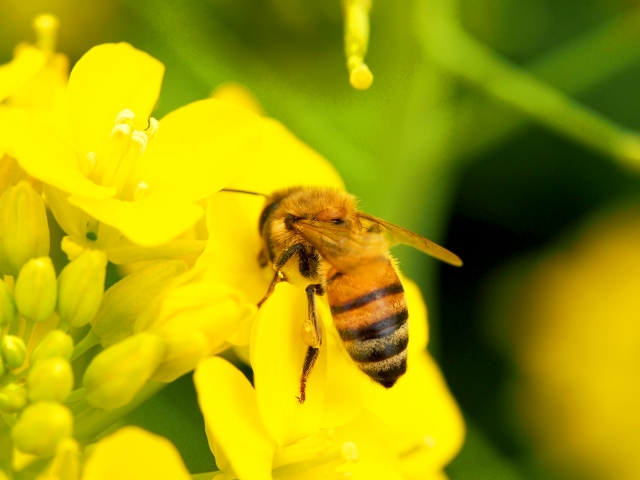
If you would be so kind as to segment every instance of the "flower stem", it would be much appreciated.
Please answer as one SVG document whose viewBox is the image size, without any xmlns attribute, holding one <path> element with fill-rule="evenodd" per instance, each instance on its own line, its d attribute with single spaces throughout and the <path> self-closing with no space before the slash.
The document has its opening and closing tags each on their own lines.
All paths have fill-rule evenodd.
<svg viewBox="0 0 640 480">
<path fill-rule="evenodd" d="M 35 327 L 35 322 L 28 320 L 26 320 L 25 328 L 22 336 L 25 346 L 29 347 L 28 346 Z"/>
<path fill-rule="evenodd" d="M 74 435 L 77 440 L 81 442 L 89 441 L 111 426 L 123 417 L 140 406 L 159 391 L 167 385 L 165 383 L 157 382 L 149 382 L 127 405 L 110 411 L 106 411 L 95 407 L 91 407 L 75 415 L 75 424 Z M 80 404 L 85 403 L 87 400 L 82 400 Z M 74 410 L 75 406 L 70 409 Z"/>
<path fill-rule="evenodd" d="M 82 387 L 71 392 L 64 401 L 65 404 L 76 402 L 76 401 L 84 399 L 86 391 L 84 387 Z"/>
<path fill-rule="evenodd" d="M 539 80 L 524 70 L 497 55 L 490 49 L 465 33 L 452 19 L 445 19 L 436 26 L 432 20 L 429 34 L 422 36 L 424 48 L 441 67 L 490 94 L 495 98 L 517 109 L 543 124 L 626 164 L 631 164 L 636 168 L 640 168 L 640 136 L 634 132 L 617 124 L 573 99 L 561 91 Z"/>
<path fill-rule="evenodd" d="M 77 358 L 94 346 L 99 344 L 100 341 L 92 328 L 85 337 L 74 347 L 71 358 L 71 362 Z"/>
<path fill-rule="evenodd" d="M 0 411 L 0 416 L 1 414 L 2 418 L 9 427 L 13 427 L 15 424 L 17 420 L 13 415 L 5 412 Z"/>
</svg>

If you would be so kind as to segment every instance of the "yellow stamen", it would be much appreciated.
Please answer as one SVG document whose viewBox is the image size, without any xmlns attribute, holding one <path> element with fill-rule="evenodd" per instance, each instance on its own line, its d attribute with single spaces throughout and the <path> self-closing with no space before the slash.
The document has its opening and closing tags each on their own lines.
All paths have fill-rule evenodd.
<svg viewBox="0 0 640 480">
<path fill-rule="evenodd" d="M 36 33 L 36 46 L 45 52 L 50 53 L 55 52 L 57 38 L 57 34 L 59 27 L 59 21 L 56 16 L 49 14 L 43 14 L 36 17 L 33 21 L 33 27 Z"/>
<path fill-rule="evenodd" d="M 364 61 L 368 45 L 369 31 L 369 13 L 371 6 L 371 0 L 343 0 L 343 5 L 345 21 L 344 40 L 347 65 L 350 77 L 350 82 L 353 87 L 360 90 L 365 90 L 369 88 L 373 81 L 373 75 Z"/>
</svg>

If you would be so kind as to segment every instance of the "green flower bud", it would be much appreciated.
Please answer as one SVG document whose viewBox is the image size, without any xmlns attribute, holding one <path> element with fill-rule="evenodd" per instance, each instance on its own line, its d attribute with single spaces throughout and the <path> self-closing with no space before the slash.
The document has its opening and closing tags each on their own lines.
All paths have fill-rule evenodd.
<svg viewBox="0 0 640 480">
<path fill-rule="evenodd" d="M 86 392 L 85 398 L 91 405 L 108 410 L 115 409 L 128 403 L 152 376 L 163 359 L 165 347 L 161 339 L 156 336 L 146 333 L 140 333 L 106 349 L 95 357 L 85 372 L 83 382 Z"/>
<path fill-rule="evenodd" d="M 91 322 L 95 333 L 105 347 L 112 345 L 133 334 L 133 325 L 138 316 L 152 300 L 158 294 L 174 279 L 188 268 L 186 263 L 180 260 L 163 260 L 154 262 L 124 278 L 109 289 L 104 295 L 101 307 Z"/>
<path fill-rule="evenodd" d="M 57 284 L 55 271 L 51 260 L 48 256 L 29 260 L 23 267 L 16 281 L 14 292 L 15 302 L 19 312 L 29 321 L 38 322 L 46 320 L 53 312 L 55 308 L 57 299 Z"/>
<path fill-rule="evenodd" d="M 28 397 L 31 402 L 45 400 L 62 402 L 69 394 L 73 388 L 74 378 L 71 366 L 68 360 L 60 357 L 56 357 L 43 360 L 33 366 L 27 378 Z"/>
<path fill-rule="evenodd" d="M 107 258 L 104 252 L 97 250 L 87 250 L 65 267 L 58 278 L 58 310 L 62 322 L 75 327 L 79 327 L 88 323 L 97 313 L 102 299 L 106 272 Z"/>
<path fill-rule="evenodd" d="M 60 442 L 72 435 L 73 425 L 73 416 L 67 408 L 56 402 L 41 401 L 30 405 L 24 410 L 12 430 L 11 434 L 16 446 L 20 451 L 41 456 L 50 456 L 54 454 Z"/>
<path fill-rule="evenodd" d="M 4 337 L 0 343 L 0 352 L 4 361 L 4 363 L 8 370 L 13 370 L 21 366 L 24 362 L 26 355 L 26 347 L 24 342 L 21 338 L 10 335 Z"/>
<path fill-rule="evenodd" d="M 25 387 L 14 383 L 11 383 L 0 388 L 0 410 L 11 413 L 19 411 L 23 409 L 27 402 L 27 391 Z"/>
<path fill-rule="evenodd" d="M 207 338 L 201 333 L 197 331 L 186 330 L 173 332 L 171 335 L 161 336 L 165 344 L 165 353 L 162 363 L 158 369 L 153 375 L 152 380 L 163 382 L 171 382 L 186 373 L 194 369 L 197 364 L 208 355 L 210 350 Z"/>
<path fill-rule="evenodd" d="M 17 315 L 17 310 L 15 304 L 13 295 L 8 288 L 5 283 L 0 281 L 0 326 L 4 326 L 8 325 L 14 321 Z"/>
<path fill-rule="evenodd" d="M 34 365 L 46 359 L 57 357 L 61 357 L 65 359 L 70 360 L 73 350 L 73 340 L 69 335 L 59 330 L 51 330 L 40 342 L 31 355 L 29 364 Z"/>
<path fill-rule="evenodd" d="M 49 233 L 44 202 L 41 195 L 37 194 L 27 180 L 22 180 L 15 186 L 7 189 L 0 198 L 0 271 L 7 275 L 17 276 L 22 267 L 29 259 L 46 256 L 49 252 Z"/>
</svg>

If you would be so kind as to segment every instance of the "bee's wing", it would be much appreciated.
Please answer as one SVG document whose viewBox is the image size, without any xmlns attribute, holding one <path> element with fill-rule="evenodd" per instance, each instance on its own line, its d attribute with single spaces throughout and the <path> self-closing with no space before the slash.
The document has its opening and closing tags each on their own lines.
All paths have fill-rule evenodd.
<svg viewBox="0 0 640 480">
<path fill-rule="evenodd" d="M 361 225 L 365 231 L 375 233 L 385 237 L 389 242 L 390 246 L 401 243 L 409 245 L 437 259 L 455 266 L 462 266 L 462 261 L 457 255 L 429 240 L 415 233 L 401 227 L 362 212 L 358 212 L 357 215 Z"/>
<path fill-rule="evenodd" d="M 384 237 L 377 233 L 330 225 L 323 222 L 308 220 L 298 220 L 293 225 L 294 229 L 307 240 L 308 240 L 323 258 L 344 273 L 354 273 L 362 267 L 367 266 L 369 271 L 373 263 L 387 262 L 388 242 Z"/>
</svg>

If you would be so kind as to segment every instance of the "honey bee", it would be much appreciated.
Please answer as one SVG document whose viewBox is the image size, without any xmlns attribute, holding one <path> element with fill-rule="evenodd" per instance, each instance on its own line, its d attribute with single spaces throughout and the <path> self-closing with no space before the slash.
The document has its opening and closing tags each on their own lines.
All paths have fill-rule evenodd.
<svg viewBox="0 0 640 480">
<path fill-rule="evenodd" d="M 456 266 L 463 265 L 459 257 L 434 243 L 410 231 L 359 211 L 355 197 L 345 192 L 326 188 L 301 188 L 297 187 L 275 192 L 269 196 L 259 219 L 259 230 L 263 244 L 259 259 L 262 266 L 271 265 L 276 272 L 267 293 L 259 306 L 270 296 L 278 282 L 286 281 L 304 288 L 308 301 L 308 317 L 303 324 L 303 339 L 308 346 L 301 374 L 299 403 L 304 403 L 306 382 L 318 356 L 323 336 L 315 297 L 326 294 L 334 324 L 347 352 L 359 368 L 375 382 L 386 388 L 391 388 L 407 369 L 408 321 L 409 316 L 403 288 L 389 253 L 389 246 L 401 243 L 410 245 L 440 260 Z"/>
</svg>

